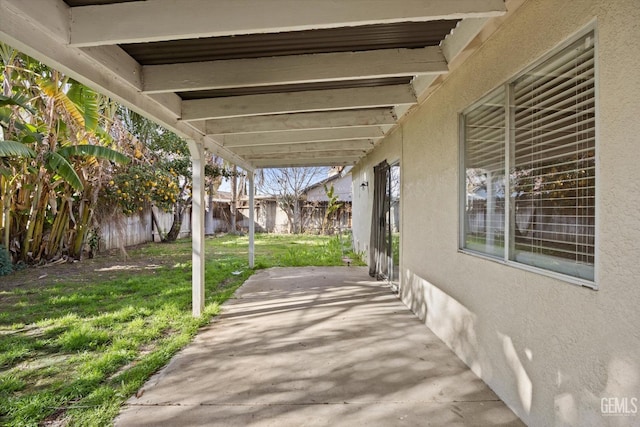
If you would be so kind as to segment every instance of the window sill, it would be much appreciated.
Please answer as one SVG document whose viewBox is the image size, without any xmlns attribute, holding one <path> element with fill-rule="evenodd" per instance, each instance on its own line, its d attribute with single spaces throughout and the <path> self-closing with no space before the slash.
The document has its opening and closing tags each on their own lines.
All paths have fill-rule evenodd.
<svg viewBox="0 0 640 427">
<path fill-rule="evenodd" d="M 494 257 L 467 249 L 461 248 L 457 252 L 464 254 L 480 258 L 500 264 L 537 274 L 548 277 L 570 284 L 594 290 L 598 290 L 597 284 L 593 281 L 578 278 L 532 266 L 520 263 L 516 261 L 506 260 L 500 258 Z"/>
</svg>

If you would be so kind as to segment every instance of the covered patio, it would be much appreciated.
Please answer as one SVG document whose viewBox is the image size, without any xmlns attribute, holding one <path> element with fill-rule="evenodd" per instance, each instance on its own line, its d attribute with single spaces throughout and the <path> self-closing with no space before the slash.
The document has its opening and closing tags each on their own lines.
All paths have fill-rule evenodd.
<svg viewBox="0 0 640 427">
<path fill-rule="evenodd" d="M 218 1 L 200 0 L 0 0 L 0 39 L 157 122 L 187 140 L 193 162 L 193 316 L 199 316 L 204 308 L 204 164 L 212 153 L 240 166 L 249 175 L 249 267 L 254 265 L 253 233 L 254 173 L 257 168 L 354 165 L 371 153 L 408 113 L 437 87 L 451 67 L 474 49 L 470 44 L 489 22 L 507 13 L 504 0 L 359 0 L 346 2 L 283 0 Z M 122 426 L 197 425 L 522 425 L 516 415 L 393 295 L 386 283 L 371 281 L 365 268 L 279 269 L 259 272 L 246 283 L 216 321 L 129 401 L 115 424 Z"/>
<path fill-rule="evenodd" d="M 386 283 L 371 281 L 364 267 L 308 267 L 304 268 L 278 268 L 260 271 L 250 278 L 223 307 L 223 313 L 134 396 L 130 398 L 115 422 L 115 426 L 275 426 L 417 426 L 519 426 L 523 425 L 511 410 L 393 295 Z"/>
<path fill-rule="evenodd" d="M 381 282 L 371 282 L 363 270 L 346 268 L 334 277 L 323 270 L 257 273 L 218 321 L 151 383 L 146 391 L 131 401 L 120 422 L 168 423 L 175 415 L 197 426 L 214 411 L 220 424 L 274 425 L 329 424 L 357 425 L 518 424 L 517 418 L 461 364 L 463 360 L 528 426 L 638 425 L 638 391 L 640 387 L 638 294 L 640 225 L 637 177 L 640 98 L 638 26 L 640 11 L 636 0 L 347 0 L 0 0 L 0 40 L 156 121 L 188 141 L 193 164 L 193 316 L 201 316 L 204 299 L 204 161 L 213 153 L 241 167 L 249 176 L 252 213 L 254 173 L 258 168 L 353 165 L 355 251 L 371 254 L 377 208 L 391 203 L 375 203 L 375 181 L 396 164 L 401 169 L 398 250 L 399 296 L 421 320 L 417 320 Z M 474 194 L 468 174 L 474 168 L 494 195 L 495 203 L 482 203 L 483 228 L 489 231 L 478 241 L 469 233 L 467 196 Z M 520 196 L 541 201 L 536 221 L 517 209 Z M 522 192 L 511 179 L 515 168 L 528 190 Z M 518 238 L 531 235 L 535 243 L 522 250 Z M 249 266 L 253 266 L 253 242 L 249 242 Z M 491 177 L 503 175 L 503 189 Z M 540 191 L 539 183 L 548 182 L 550 190 Z M 456 359 L 432 333 L 461 359 Z M 213 346 L 221 352 L 211 360 Z"/>
<path fill-rule="evenodd" d="M 493 19 L 507 13 L 504 0 L 404 0 L 392 1 L 362 0 L 343 2 L 301 2 L 297 0 L 250 1 L 166 0 L 0 0 L 0 39 L 18 49 L 105 94 L 187 139 L 193 162 L 193 315 L 200 316 L 204 302 L 204 165 L 209 154 L 215 154 L 241 167 L 249 175 L 250 233 L 249 265 L 253 267 L 254 172 L 257 168 L 354 165 L 371 152 L 405 115 L 439 85 L 452 64 L 474 50 L 470 43 Z"/>
</svg>

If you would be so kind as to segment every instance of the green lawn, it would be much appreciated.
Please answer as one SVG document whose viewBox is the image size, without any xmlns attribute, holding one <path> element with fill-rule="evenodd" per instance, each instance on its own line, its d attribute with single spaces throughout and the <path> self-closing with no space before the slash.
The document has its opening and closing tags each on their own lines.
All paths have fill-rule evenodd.
<svg viewBox="0 0 640 427">
<path fill-rule="evenodd" d="M 0 425 L 17 426 L 33 426 L 52 421 L 63 421 L 73 426 L 110 425 L 121 404 L 141 387 L 148 377 L 168 362 L 173 355 L 190 341 L 197 331 L 219 312 L 219 307 L 253 272 L 247 265 L 248 237 L 226 236 L 206 239 L 206 313 L 199 319 L 191 318 L 191 240 L 184 240 L 169 244 L 149 244 L 130 251 L 126 262 L 121 255 L 104 256 L 70 265 L 57 266 L 53 269 L 28 269 L 0 279 Z M 277 266 L 343 265 L 342 258 L 348 239 L 335 237 L 256 235 L 256 269 Z M 359 258 L 353 254 L 346 254 L 355 260 Z"/>
</svg>

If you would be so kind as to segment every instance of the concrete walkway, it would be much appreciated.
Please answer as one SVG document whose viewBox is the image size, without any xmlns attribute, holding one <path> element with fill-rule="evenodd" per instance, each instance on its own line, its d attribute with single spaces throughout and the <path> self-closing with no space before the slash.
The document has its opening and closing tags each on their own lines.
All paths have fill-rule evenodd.
<svg viewBox="0 0 640 427">
<path fill-rule="evenodd" d="M 324 268 L 280 268 L 261 271 L 250 278 L 224 306 L 223 314 L 207 327 L 161 371 L 149 380 L 137 397 L 130 398 L 116 421 L 116 426 L 459 426 L 518 426 L 523 425 L 495 394 L 480 380 L 393 295 L 385 284 L 371 281 L 364 267 L 328 267 Z"/>
</svg>

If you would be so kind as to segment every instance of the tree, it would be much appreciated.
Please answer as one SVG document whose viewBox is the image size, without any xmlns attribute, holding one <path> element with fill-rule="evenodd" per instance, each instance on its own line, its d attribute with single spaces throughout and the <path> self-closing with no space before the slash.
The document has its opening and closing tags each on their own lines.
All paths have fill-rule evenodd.
<svg viewBox="0 0 640 427">
<path fill-rule="evenodd" d="M 152 204 L 165 211 L 173 213 L 173 220 L 171 228 L 162 240 L 168 242 L 174 241 L 178 238 L 184 213 L 191 204 L 192 175 L 190 155 L 186 141 L 173 133 L 132 111 L 121 108 L 121 114 L 125 128 L 135 136 L 137 141 L 132 142 L 134 161 L 131 165 L 120 168 L 110 189 L 111 198 L 121 205 L 125 214 L 141 211 Z M 215 156 L 211 155 L 205 167 L 205 186 L 209 188 L 218 188 L 222 176 L 231 176 L 236 173 L 222 166 Z"/>
<path fill-rule="evenodd" d="M 289 225 L 289 232 L 297 234 L 304 232 L 304 224 L 301 205 L 304 199 L 304 191 L 312 184 L 325 177 L 327 173 L 327 169 L 323 167 L 297 167 L 295 168 L 267 169 L 262 169 L 257 175 L 257 187 L 260 192 L 275 197 L 279 207 L 284 211 L 287 216 Z"/>
<path fill-rule="evenodd" d="M 230 206 L 230 233 L 234 234 L 238 233 L 237 221 L 238 209 L 238 203 L 243 197 L 247 196 L 247 177 L 245 173 L 234 164 L 232 167 L 232 174 L 230 178 L 231 201 Z"/>
<path fill-rule="evenodd" d="M 328 186 L 324 183 L 324 189 L 328 199 L 327 206 L 325 212 L 322 225 L 322 233 L 326 235 L 329 221 L 334 218 L 336 214 L 343 205 L 343 203 L 339 202 L 339 197 L 335 192 L 334 185 Z"/>
<path fill-rule="evenodd" d="M 207 234 L 213 234 L 215 230 L 214 225 L 214 195 L 216 195 L 223 181 L 224 173 L 215 176 L 212 174 L 207 175 L 207 168 L 215 167 L 228 172 L 229 168 L 225 166 L 224 160 L 216 155 L 208 157 L 205 167 L 205 183 L 207 190 L 206 189 L 207 197 L 207 205 L 208 209 L 205 213 L 205 225 Z M 232 169 L 231 171 L 232 175 L 234 173 Z"/>
<path fill-rule="evenodd" d="M 4 141 L 0 144 L 0 186 L 3 201 L 2 224 L 3 242 L 11 252 L 14 260 L 35 263 L 66 255 L 80 259 L 92 221 L 98 195 L 114 163 L 126 163 L 129 159 L 113 148 L 113 141 L 104 128 L 109 119 L 104 113 L 108 110 L 109 100 L 66 76 L 0 43 L 2 95 L 0 99 L 0 127 Z"/>
<path fill-rule="evenodd" d="M 191 201 L 191 163 L 185 141 L 174 134 L 122 107 L 106 97 L 0 42 L 0 66 L 0 192 L 1 202 L 0 243 L 10 252 L 13 262 L 38 263 L 66 257 L 80 259 L 90 236 L 95 247 L 99 215 L 105 217 L 117 212 L 121 217 L 142 211 L 153 203 L 164 210 L 173 210 L 175 221 L 166 239 L 175 239 L 179 232 L 183 213 Z M 205 166 L 206 179 L 218 179 L 229 172 L 213 161 Z"/>
<path fill-rule="evenodd" d="M 12 194 L 15 181 L 20 175 L 17 168 L 18 164 L 17 159 L 23 159 L 35 157 L 35 152 L 23 143 L 14 141 L 5 141 L 0 138 L 0 194 L 2 201 L 2 212 L 0 218 L 0 227 L 4 232 L 0 237 L 0 241 L 4 244 L 2 252 L 9 253 L 9 248 L 11 224 Z M 0 100 L 0 108 L 5 105 L 8 105 L 12 99 L 4 96 Z"/>
</svg>

